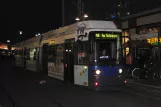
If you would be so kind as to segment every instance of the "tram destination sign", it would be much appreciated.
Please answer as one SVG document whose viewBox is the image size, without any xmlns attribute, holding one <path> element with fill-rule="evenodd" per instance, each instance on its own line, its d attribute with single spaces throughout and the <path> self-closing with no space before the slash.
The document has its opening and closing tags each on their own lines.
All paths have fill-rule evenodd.
<svg viewBox="0 0 161 107">
<path fill-rule="evenodd" d="M 98 40 L 103 39 L 116 39 L 119 35 L 120 34 L 108 33 L 95 33 L 95 39 L 100 39 Z"/>
</svg>

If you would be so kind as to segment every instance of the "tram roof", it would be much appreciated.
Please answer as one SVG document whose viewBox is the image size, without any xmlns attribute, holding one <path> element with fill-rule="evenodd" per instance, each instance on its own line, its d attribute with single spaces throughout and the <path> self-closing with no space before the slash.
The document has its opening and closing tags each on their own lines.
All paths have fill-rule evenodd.
<svg viewBox="0 0 161 107">
<path fill-rule="evenodd" d="M 113 21 L 109 21 L 93 20 L 89 20 L 87 21 L 83 21 L 72 24 L 64 27 L 60 27 L 59 29 L 53 30 L 50 31 L 43 34 L 43 35 L 47 36 L 44 38 L 48 38 L 59 35 L 67 35 L 75 33 L 78 28 L 81 27 L 85 27 L 85 29 L 93 29 L 98 30 L 102 31 L 100 30 L 112 31 L 121 32 L 121 30 L 117 28 L 117 27 Z"/>
</svg>

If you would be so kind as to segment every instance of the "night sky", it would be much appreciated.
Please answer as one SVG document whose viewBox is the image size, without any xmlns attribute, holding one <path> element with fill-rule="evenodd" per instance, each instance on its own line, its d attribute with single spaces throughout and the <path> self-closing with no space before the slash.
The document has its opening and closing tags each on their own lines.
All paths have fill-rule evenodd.
<svg viewBox="0 0 161 107">
<path fill-rule="evenodd" d="M 10 10 L 10 14 L 6 17 L 8 17 L 8 34 L 7 36 L 3 38 L 3 40 L 7 39 L 11 39 L 14 43 L 15 42 L 20 38 L 28 38 L 32 37 L 37 33 L 43 33 L 53 29 L 59 26 L 60 26 L 61 22 L 61 1 L 59 0 L 57 0 L 57 2 L 53 4 L 53 2 L 40 2 L 40 1 L 36 3 L 32 2 L 28 2 L 18 3 L 15 5 L 11 7 L 15 7 Z M 23 35 L 20 36 L 19 33 L 20 30 L 23 31 Z"/>
<path fill-rule="evenodd" d="M 23 39 L 26 39 L 32 37 L 37 33 L 42 33 L 52 30 L 61 26 L 61 0 L 53 0 L 52 2 L 46 1 L 40 1 L 40 0 L 37 2 L 22 2 L 10 4 L 9 8 L 10 8 L 7 15 L 7 29 L 8 27 L 7 35 L 6 35 L 2 37 L 1 35 L 0 41 L 4 42 L 8 39 L 10 39 L 12 43 L 14 43 Z M 65 0 L 66 2 L 66 13 L 67 11 L 66 20 L 68 21 L 67 24 L 70 24 L 75 22 L 75 20 L 74 20 L 77 15 L 76 5 L 71 2 L 75 0 Z M 96 9 L 104 6 L 100 5 L 105 3 L 102 3 L 108 1 L 110 2 L 105 6 L 104 7 L 106 8 L 110 8 L 108 4 L 112 3 L 117 0 L 99 0 L 100 1 L 103 1 L 98 3 L 98 0 L 87 0 L 86 0 L 85 9 L 86 12 L 91 12 L 92 14 L 91 7 L 93 7 L 94 11 L 98 11 L 100 10 Z M 19 31 L 23 31 L 23 35 L 19 35 Z M 91 6 L 91 1 L 93 1 L 92 4 Z"/>
<path fill-rule="evenodd" d="M 8 39 L 10 39 L 12 43 L 14 43 L 22 40 L 23 39 L 31 38 L 32 37 L 37 33 L 42 33 L 52 30 L 61 26 L 61 0 L 52 0 L 51 2 L 47 1 L 40 1 L 40 0 L 37 2 L 19 2 L 15 3 L 15 1 L 8 6 L 8 10 L 5 15 L 7 20 L 7 36 L 5 33 L 5 36 L 0 36 L 0 42 L 4 42 Z M 116 12 L 116 8 L 118 1 L 119 0 L 86 0 L 85 5 L 85 13 L 88 13 L 89 15 L 89 19 L 101 19 L 102 17 L 105 18 L 105 13 L 108 12 Z M 74 20 L 77 15 L 76 5 L 75 5 L 71 2 L 76 0 L 65 0 L 66 4 L 66 18 L 67 24 L 75 23 L 75 20 Z M 19 35 L 19 31 L 23 31 L 23 35 Z M 99 16 L 98 14 L 99 12 Z"/>
</svg>

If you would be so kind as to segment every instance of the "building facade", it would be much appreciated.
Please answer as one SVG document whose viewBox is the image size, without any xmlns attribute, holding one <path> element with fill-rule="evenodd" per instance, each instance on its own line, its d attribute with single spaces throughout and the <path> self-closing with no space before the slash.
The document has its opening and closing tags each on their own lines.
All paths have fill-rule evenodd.
<svg viewBox="0 0 161 107">
<path fill-rule="evenodd" d="M 161 45 L 161 8 L 157 8 L 155 9 L 151 9 L 153 10 L 146 11 L 139 13 L 130 15 L 126 17 L 122 17 L 121 20 L 121 27 L 123 31 L 122 36 L 123 34 L 123 41 L 121 42 L 125 43 L 129 40 L 129 36 L 132 40 L 147 40 L 148 42 L 149 43 L 155 45 Z M 127 47 L 126 52 L 127 53 L 128 53 L 129 49 Z"/>
</svg>

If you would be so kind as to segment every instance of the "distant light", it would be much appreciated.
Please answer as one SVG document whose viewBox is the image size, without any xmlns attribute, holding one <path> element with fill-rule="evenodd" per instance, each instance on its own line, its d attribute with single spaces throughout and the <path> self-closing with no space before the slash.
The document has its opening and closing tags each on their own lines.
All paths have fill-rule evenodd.
<svg viewBox="0 0 161 107">
<path fill-rule="evenodd" d="M 37 34 L 34 36 L 39 36 Z"/>
<path fill-rule="evenodd" d="M 7 40 L 7 43 L 10 43 L 10 40 Z"/>
<path fill-rule="evenodd" d="M 130 12 L 127 12 L 128 15 L 130 15 Z"/>
<path fill-rule="evenodd" d="M 18 32 L 21 34 L 19 35 L 22 35 L 22 31 Z"/>
<path fill-rule="evenodd" d="M 118 14 L 120 15 L 119 11 Z"/>
<path fill-rule="evenodd" d="M 40 36 L 42 34 L 39 33 L 36 35 Z"/>
<path fill-rule="evenodd" d="M 112 15 L 112 19 L 116 19 L 116 15 Z"/>
<path fill-rule="evenodd" d="M 79 21 L 80 19 L 78 17 L 74 20 Z"/>
<path fill-rule="evenodd" d="M 119 3 L 118 7 L 122 6 L 120 5 Z"/>
<path fill-rule="evenodd" d="M 86 14 L 85 13 L 83 17 L 86 18 L 89 16 Z"/>
<path fill-rule="evenodd" d="M 126 84 L 127 82 L 125 79 L 124 83 Z"/>
</svg>

